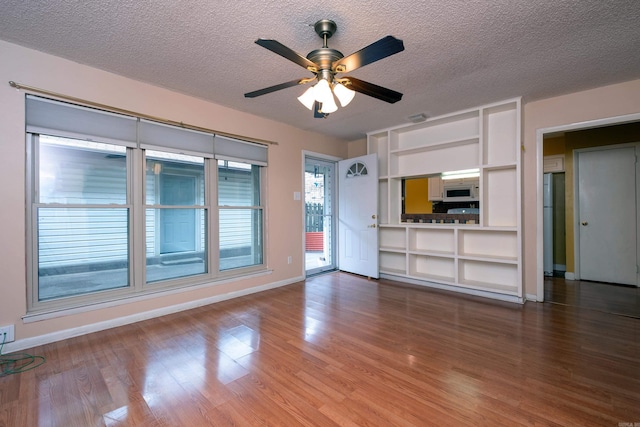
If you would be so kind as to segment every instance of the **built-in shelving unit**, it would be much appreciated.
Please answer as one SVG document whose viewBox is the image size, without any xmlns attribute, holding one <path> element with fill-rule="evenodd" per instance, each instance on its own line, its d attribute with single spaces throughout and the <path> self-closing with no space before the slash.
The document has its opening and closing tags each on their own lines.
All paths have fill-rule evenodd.
<svg viewBox="0 0 640 427">
<path fill-rule="evenodd" d="M 377 153 L 379 164 L 379 240 L 380 272 L 381 276 L 472 293 L 504 299 L 522 301 L 521 172 L 520 148 L 521 144 L 521 103 L 517 98 L 431 119 L 421 123 L 400 126 L 370 133 L 368 137 L 368 153 Z M 403 178 L 421 177 L 439 174 L 443 172 L 475 168 L 480 169 L 480 224 L 429 224 L 401 222 L 401 182 Z"/>
</svg>

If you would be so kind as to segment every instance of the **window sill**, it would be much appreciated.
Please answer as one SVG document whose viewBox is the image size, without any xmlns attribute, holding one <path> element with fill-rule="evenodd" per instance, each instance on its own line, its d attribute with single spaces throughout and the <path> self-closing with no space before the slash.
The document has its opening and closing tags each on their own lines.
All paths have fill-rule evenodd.
<svg viewBox="0 0 640 427">
<path fill-rule="evenodd" d="M 92 303 L 88 303 L 80 306 L 50 309 L 46 309 L 39 311 L 34 311 L 27 314 L 21 318 L 25 324 L 88 312 L 109 308 L 151 299 L 163 296 L 178 294 L 210 287 L 245 279 L 264 276 L 272 274 L 273 270 L 267 268 L 235 275 L 231 273 L 218 278 L 214 281 L 182 287 L 160 289 L 130 296 L 118 297 L 107 301 Z"/>
</svg>

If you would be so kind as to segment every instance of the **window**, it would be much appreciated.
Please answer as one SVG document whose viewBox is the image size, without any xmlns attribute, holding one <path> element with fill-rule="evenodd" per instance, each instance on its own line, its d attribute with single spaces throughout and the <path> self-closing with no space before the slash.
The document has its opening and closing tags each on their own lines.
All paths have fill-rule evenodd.
<svg viewBox="0 0 640 427">
<path fill-rule="evenodd" d="M 37 195 L 34 205 L 36 219 L 38 290 L 38 296 L 42 301 L 129 286 L 129 249 L 128 220 L 130 209 L 127 203 L 127 183 L 126 148 L 114 145 L 52 137 L 44 135 L 38 139 L 37 150 L 39 161 Z"/>
<path fill-rule="evenodd" d="M 226 270 L 260 264 L 262 263 L 262 209 L 260 205 L 259 166 L 219 160 L 218 165 L 218 200 L 220 219 L 219 247 L 220 253 L 220 270 Z"/>
<path fill-rule="evenodd" d="M 29 310 L 33 312 L 77 306 L 124 298 L 158 290 L 212 282 L 221 278 L 245 274 L 264 268 L 263 240 L 264 202 L 262 197 L 267 153 L 265 146 L 122 115 L 45 99 L 29 95 L 27 99 L 28 225 L 29 233 L 28 252 Z"/>
</svg>

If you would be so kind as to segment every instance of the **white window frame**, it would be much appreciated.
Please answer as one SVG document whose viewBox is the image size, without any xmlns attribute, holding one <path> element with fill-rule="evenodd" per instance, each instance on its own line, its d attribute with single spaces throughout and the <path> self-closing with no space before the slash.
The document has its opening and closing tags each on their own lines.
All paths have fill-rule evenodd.
<svg viewBox="0 0 640 427">
<path fill-rule="evenodd" d="M 189 150 L 183 150 L 170 138 L 165 141 L 157 137 L 157 131 L 163 132 L 162 126 L 166 126 L 168 133 L 185 130 L 179 127 L 151 122 L 141 119 L 64 103 L 58 101 L 42 99 L 44 110 L 52 106 L 44 103 L 62 104 L 62 110 L 76 108 L 84 115 L 94 113 L 121 118 L 134 120 L 140 125 L 149 127 L 161 144 L 154 145 L 154 137 L 141 142 L 140 131 L 136 132 L 136 141 L 124 142 L 117 140 L 118 145 L 125 145 L 127 149 L 127 204 L 117 206 L 129 208 L 129 287 L 96 292 L 42 301 L 38 297 L 38 273 L 37 222 L 35 216 L 40 203 L 36 203 L 38 180 L 37 147 L 40 134 L 112 143 L 112 138 L 73 131 L 73 124 L 69 129 L 48 129 L 49 115 L 40 113 L 36 120 L 41 120 L 44 125 L 27 123 L 26 145 L 27 163 L 26 168 L 27 224 L 27 315 L 37 316 L 44 313 L 74 310 L 93 306 L 97 307 L 104 303 L 112 305 L 164 291 L 174 292 L 179 289 L 197 286 L 206 286 L 267 271 L 266 234 L 266 146 L 255 148 L 255 144 L 210 134 L 211 142 L 210 152 L 202 153 L 201 146 L 209 151 L 209 144 L 202 144 L 194 133 L 195 141 L 186 140 Z M 205 186 L 204 205 L 194 207 L 205 211 L 206 237 L 206 273 L 146 283 L 146 245 L 145 212 L 146 206 L 145 189 L 145 149 L 199 156 L 204 158 L 204 172 Z M 217 156 L 260 166 L 260 205 L 251 207 L 262 211 L 261 242 L 262 264 L 219 271 L 219 220 L 217 164 Z M 220 154 L 216 155 L 215 144 L 216 138 L 220 138 Z M 66 127 L 63 121 L 61 128 Z"/>
</svg>

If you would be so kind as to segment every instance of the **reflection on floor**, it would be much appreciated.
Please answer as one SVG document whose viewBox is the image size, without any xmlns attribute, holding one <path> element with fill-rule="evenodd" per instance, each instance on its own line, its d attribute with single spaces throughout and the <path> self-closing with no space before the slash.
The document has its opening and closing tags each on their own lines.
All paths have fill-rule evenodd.
<svg viewBox="0 0 640 427">
<path fill-rule="evenodd" d="M 636 287 L 578 280 L 572 281 L 557 277 L 545 277 L 544 282 L 545 293 L 544 298 L 548 302 L 626 316 L 640 318 L 640 288 Z"/>
</svg>

